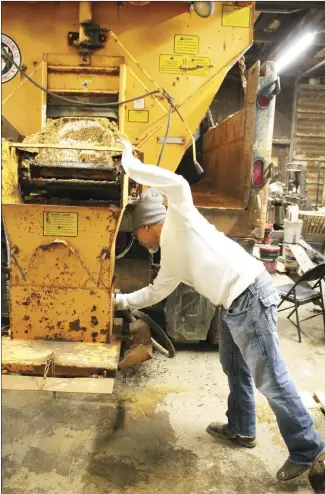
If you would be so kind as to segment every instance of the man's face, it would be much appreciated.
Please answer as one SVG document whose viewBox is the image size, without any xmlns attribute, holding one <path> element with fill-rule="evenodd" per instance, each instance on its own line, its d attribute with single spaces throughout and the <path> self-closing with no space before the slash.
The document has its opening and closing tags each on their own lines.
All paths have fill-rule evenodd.
<svg viewBox="0 0 325 494">
<path fill-rule="evenodd" d="M 140 244 L 143 246 L 152 254 L 156 253 L 159 249 L 159 237 L 155 229 L 155 225 L 150 225 L 152 226 L 145 226 L 141 227 L 136 230 L 136 234 Z"/>
</svg>

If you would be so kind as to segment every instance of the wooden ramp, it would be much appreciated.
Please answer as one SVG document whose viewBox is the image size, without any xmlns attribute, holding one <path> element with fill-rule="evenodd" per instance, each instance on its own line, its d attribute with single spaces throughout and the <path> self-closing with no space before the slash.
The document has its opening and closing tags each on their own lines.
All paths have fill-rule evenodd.
<svg viewBox="0 0 325 494">
<path fill-rule="evenodd" d="M 34 376 L 24 376 L 12 374 L 13 375 L 2 375 L 2 389 L 5 390 L 28 391 L 45 391 L 58 392 L 104 394 L 112 394 L 113 392 L 115 378 L 55 378 L 51 377 L 47 378 L 44 384 L 42 384 L 43 378 Z"/>
<path fill-rule="evenodd" d="M 96 393 L 112 393 L 114 384 L 114 377 L 118 367 L 120 352 L 120 342 L 114 341 L 110 344 L 75 342 L 50 341 L 42 340 L 12 340 L 8 338 L 2 338 L 2 383 L 3 389 L 56 391 L 69 392 Z"/>
</svg>

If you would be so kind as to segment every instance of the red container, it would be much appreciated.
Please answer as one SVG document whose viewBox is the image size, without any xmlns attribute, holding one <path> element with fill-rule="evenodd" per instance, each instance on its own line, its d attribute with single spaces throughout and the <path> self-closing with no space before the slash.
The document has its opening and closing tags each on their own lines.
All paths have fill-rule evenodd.
<svg viewBox="0 0 325 494">
<path fill-rule="evenodd" d="M 273 229 L 273 224 L 271 223 L 267 223 L 266 222 L 265 227 L 264 244 L 270 244 L 271 242 L 271 236 Z"/>
<path fill-rule="evenodd" d="M 260 254 L 260 259 L 263 261 L 276 261 L 280 254 L 280 248 L 279 246 L 271 245 L 261 245 L 259 246 Z"/>
</svg>

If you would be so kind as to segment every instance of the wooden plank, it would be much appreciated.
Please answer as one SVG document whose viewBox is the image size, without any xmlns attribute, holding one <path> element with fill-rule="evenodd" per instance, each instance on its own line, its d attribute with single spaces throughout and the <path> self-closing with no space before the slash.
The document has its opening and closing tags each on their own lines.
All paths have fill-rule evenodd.
<svg viewBox="0 0 325 494">
<path fill-rule="evenodd" d="M 314 392 L 314 397 L 317 402 L 321 404 L 321 406 L 324 410 L 325 412 L 325 392 L 323 391 L 318 391 Z"/>
<path fill-rule="evenodd" d="M 302 220 L 304 216 L 321 216 L 325 217 L 325 213 L 321 211 L 299 211 L 299 216 Z"/>
<path fill-rule="evenodd" d="M 137 365 L 151 359 L 153 354 L 152 349 L 152 343 L 145 345 L 141 344 L 135 348 L 132 349 L 119 364 L 119 369 L 123 369 Z"/>
<path fill-rule="evenodd" d="M 319 408 L 319 407 L 312 393 L 305 391 L 300 391 L 299 394 L 300 397 L 305 407 L 305 408 L 310 409 Z"/>
<path fill-rule="evenodd" d="M 2 366 L 8 365 L 25 366 L 41 365 L 45 363 L 50 355 L 54 354 L 55 364 L 59 366 L 81 368 L 92 368 L 108 370 L 117 370 L 120 353 L 120 342 L 114 340 L 111 344 L 61 341 L 35 340 L 12 340 L 6 337 L 2 339 Z"/>
<path fill-rule="evenodd" d="M 296 259 L 299 265 L 303 272 L 307 271 L 315 266 L 304 249 L 303 248 L 303 247 L 297 244 L 288 244 L 288 246 L 292 252 Z"/>
<path fill-rule="evenodd" d="M 44 386 L 42 388 L 42 377 L 11 375 L 2 375 L 2 389 L 8 390 L 25 391 L 39 391 L 62 392 L 84 393 L 101 394 L 112 394 L 114 386 L 114 378 L 57 378 L 49 377 L 47 378 Z"/>
</svg>

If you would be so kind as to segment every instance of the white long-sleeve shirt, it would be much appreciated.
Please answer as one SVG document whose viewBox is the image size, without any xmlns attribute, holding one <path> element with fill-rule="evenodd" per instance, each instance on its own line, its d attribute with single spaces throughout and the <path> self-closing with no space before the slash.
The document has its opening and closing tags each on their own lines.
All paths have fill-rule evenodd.
<svg viewBox="0 0 325 494">
<path fill-rule="evenodd" d="M 172 293 L 181 282 L 192 287 L 199 293 L 216 305 L 222 304 L 224 308 L 228 309 L 232 303 L 265 269 L 262 263 L 250 255 L 238 244 L 220 232 L 204 218 L 194 206 L 189 184 L 183 177 L 153 165 L 145 165 L 132 156 L 131 148 L 127 148 L 123 154 L 122 163 L 125 171 L 131 179 L 141 184 L 155 188 L 168 198 L 167 216 L 162 229 L 160 241 L 161 253 L 160 270 L 152 285 L 129 294 L 120 294 L 118 304 L 120 308 L 139 309 L 156 304 Z"/>
</svg>

